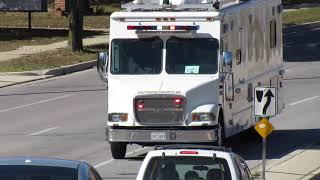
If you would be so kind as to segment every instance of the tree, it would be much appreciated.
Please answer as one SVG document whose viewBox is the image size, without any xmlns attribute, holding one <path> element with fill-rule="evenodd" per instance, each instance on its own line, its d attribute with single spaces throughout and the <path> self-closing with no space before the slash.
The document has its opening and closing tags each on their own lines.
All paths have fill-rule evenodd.
<svg viewBox="0 0 320 180">
<path fill-rule="evenodd" d="M 83 41 L 82 43 L 83 37 L 83 12 L 82 7 L 84 6 L 80 3 L 84 2 L 81 0 L 69 0 L 70 13 L 69 14 L 69 32 L 68 43 L 72 50 L 74 52 L 83 50 Z"/>
</svg>

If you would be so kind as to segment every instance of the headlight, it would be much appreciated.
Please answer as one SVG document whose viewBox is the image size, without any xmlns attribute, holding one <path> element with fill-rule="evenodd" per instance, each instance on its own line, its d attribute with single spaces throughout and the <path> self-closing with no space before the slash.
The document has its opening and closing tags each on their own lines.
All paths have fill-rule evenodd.
<svg viewBox="0 0 320 180">
<path fill-rule="evenodd" d="M 215 121 L 216 117 L 215 119 L 215 114 L 213 113 L 193 113 L 192 116 L 192 121 Z"/>
<path fill-rule="evenodd" d="M 112 113 L 108 115 L 108 121 L 111 122 L 124 122 L 128 120 L 128 114 L 126 113 Z"/>
</svg>

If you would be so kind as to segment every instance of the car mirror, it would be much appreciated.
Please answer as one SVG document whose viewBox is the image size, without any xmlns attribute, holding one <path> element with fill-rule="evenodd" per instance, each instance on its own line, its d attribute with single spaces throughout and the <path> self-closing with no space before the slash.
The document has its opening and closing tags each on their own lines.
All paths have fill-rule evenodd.
<svg viewBox="0 0 320 180">
<path fill-rule="evenodd" d="M 98 53 L 97 62 L 97 70 L 98 74 L 102 81 L 107 82 L 107 70 L 109 57 L 107 52 L 100 52 Z"/>
<path fill-rule="evenodd" d="M 223 53 L 223 62 L 227 65 L 231 65 L 232 63 L 232 52 L 228 51 L 224 52 Z"/>
</svg>

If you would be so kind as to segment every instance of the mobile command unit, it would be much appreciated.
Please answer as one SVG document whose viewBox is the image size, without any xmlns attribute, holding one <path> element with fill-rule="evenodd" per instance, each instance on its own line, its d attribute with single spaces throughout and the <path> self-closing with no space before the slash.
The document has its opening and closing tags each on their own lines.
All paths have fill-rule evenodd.
<svg viewBox="0 0 320 180">
<path fill-rule="evenodd" d="M 108 89 L 107 102 L 107 118 L 106 134 L 107 140 L 110 144 L 113 158 L 120 159 L 125 157 L 127 144 L 148 145 L 182 143 L 197 144 L 218 142 L 221 144 L 226 138 L 252 127 L 259 119 L 254 116 L 254 88 L 258 86 L 269 86 L 276 87 L 276 114 L 280 113 L 283 108 L 283 76 L 282 19 L 282 7 L 281 0 L 212 1 L 206 0 L 137 0 L 122 5 L 123 10 L 112 14 L 110 18 L 110 25 L 109 52 L 99 53 L 97 67 L 100 77 L 107 82 Z"/>
</svg>

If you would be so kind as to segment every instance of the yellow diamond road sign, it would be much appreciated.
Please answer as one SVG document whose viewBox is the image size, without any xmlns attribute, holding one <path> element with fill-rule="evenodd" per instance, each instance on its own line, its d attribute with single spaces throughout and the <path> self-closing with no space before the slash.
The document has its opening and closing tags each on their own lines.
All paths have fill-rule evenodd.
<svg viewBox="0 0 320 180">
<path fill-rule="evenodd" d="M 259 133 L 262 138 L 266 138 L 273 130 L 274 129 L 273 125 L 269 122 L 267 118 L 263 118 L 254 126 L 256 127 L 254 127 L 257 132 Z"/>
</svg>

